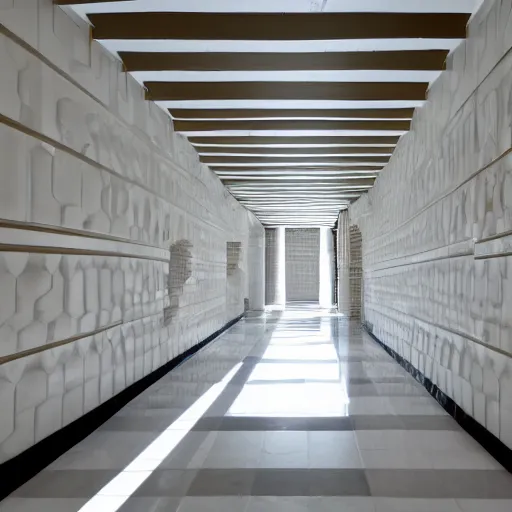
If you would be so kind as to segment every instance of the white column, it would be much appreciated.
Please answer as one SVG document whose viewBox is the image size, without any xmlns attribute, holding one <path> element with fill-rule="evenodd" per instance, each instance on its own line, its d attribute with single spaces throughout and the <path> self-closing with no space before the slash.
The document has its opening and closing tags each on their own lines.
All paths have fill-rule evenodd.
<svg viewBox="0 0 512 512">
<path fill-rule="evenodd" d="M 319 303 L 321 307 L 327 308 L 332 307 L 333 301 L 333 290 L 334 268 L 334 252 L 332 232 L 330 228 L 326 227 L 320 227 L 320 259 L 319 263 L 320 267 L 319 276 Z"/>
<path fill-rule="evenodd" d="M 276 299 L 275 304 L 285 306 L 286 302 L 286 258 L 285 227 L 278 227 L 277 230 L 276 256 L 277 260 L 276 291 Z"/>
<path fill-rule="evenodd" d="M 339 216 L 338 223 L 338 249 L 337 253 L 338 263 L 338 311 L 342 314 L 348 317 L 350 316 L 351 303 L 350 290 L 350 242 L 349 219 L 348 211 L 342 211 Z"/>
</svg>

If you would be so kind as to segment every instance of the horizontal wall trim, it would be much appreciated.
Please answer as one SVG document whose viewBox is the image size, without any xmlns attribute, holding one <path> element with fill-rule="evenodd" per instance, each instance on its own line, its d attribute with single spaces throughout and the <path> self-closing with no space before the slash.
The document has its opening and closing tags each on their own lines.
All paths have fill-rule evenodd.
<svg viewBox="0 0 512 512">
<path fill-rule="evenodd" d="M 512 472 L 512 449 L 507 446 L 498 438 L 466 412 L 449 396 L 444 392 L 409 361 L 399 354 L 373 334 L 371 325 L 367 322 L 363 322 L 363 326 L 370 336 L 396 361 L 420 383 L 425 387 L 428 392 L 432 395 L 448 414 L 452 416 L 460 426 L 488 451 L 492 456 L 510 472 Z"/>
<path fill-rule="evenodd" d="M 493 346 L 467 333 L 437 323 L 417 316 L 410 313 L 399 310 L 388 305 L 380 305 L 381 308 L 387 309 L 408 317 L 420 322 L 431 325 L 434 327 L 438 328 L 455 335 L 465 338 L 494 352 L 498 353 L 507 357 L 512 358 L 512 353 L 506 351 L 498 347 Z M 370 305 L 365 304 L 365 310 L 370 309 L 382 315 L 382 312 L 371 306 L 371 302 Z"/>
<path fill-rule="evenodd" d="M 122 325 L 123 321 L 119 321 L 100 328 L 73 336 L 68 338 L 50 343 L 30 349 L 5 356 L 0 357 L 0 365 L 4 365 L 4 364 L 30 356 L 72 343 L 101 333 L 111 329 Z"/>
<path fill-rule="evenodd" d="M 84 249 L 74 249 L 66 247 L 52 246 L 40 246 L 26 245 L 6 244 L 0 243 L 0 252 L 30 253 L 41 254 L 83 255 L 92 256 L 120 257 L 149 260 L 154 261 L 160 261 L 165 263 L 169 263 L 169 259 L 138 255 L 136 254 L 122 253 L 111 251 L 100 251 Z"/>
<path fill-rule="evenodd" d="M 512 235 L 512 230 L 508 230 L 497 234 L 486 237 L 484 237 L 480 239 L 475 242 L 476 244 L 480 244 L 491 241 L 495 240 Z"/>
<path fill-rule="evenodd" d="M 480 241 L 475 248 L 475 259 L 486 259 L 512 256 L 512 233 L 509 232 L 485 241 Z"/>
<path fill-rule="evenodd" d="M 463 256 L 473 256 L 474 252 L 473 241 L 471 239 L 463 241 L 410 255 L 384 260 L 375 266 L 364 270 L 366 272 L 375 272 L 392 268 L 398 268 L 402 266 L 407 266 L 435 261 L 439 260 L 455 258 Z M 381 266 L 390 262 L 397 262 L 393 265 Z M 440 253 L 439 256 L 435 256 L 436 253 Z M 407 261 L 411 259 L 415 259 L 415 261 Z"/>
<path fill-rule="evenodd" d="M 33 231 L 51 234 L 68 235 L 100 240 L 119 242 L 150 248 L 152 249 L 167 250 L 167 249 L 157 246 L 144 243 L 139 241 L 98 232 L 89 231 L 72 228 L 28 222 L 17 221 L 0 218 L 0 228 L 12 228 L 22 230 Z"/>
<path fill-rule="evenodd" d="M 84 237 L 65 234 L 52 234 L 39 231 L 30 231 L 17 228 L 0 227 L 0 251 L 7 252 L 32 252 L 58 254 L 84 254 L 91 255 L 125 257 L 168 262 L 170 257 L 170 251 L 166 249 L 149 247 L 122 242 L 96 239 L 96 244 L 92 243 L 91 239 Z"/>
<path fill-rule="evenodd" d="M 154 371 L 134 383 L 70 424 L 52 434 L 12 459 L 0 465 L 0 480 L 3 484 L 0 488 L 0 501 L 6 497 L 70 449 L 88 436 L 130 402 L 173 369 L 181 364 L 201 349 L 214 340 L 233 325 L 243 318 L 245 314 L 241 314 L 207 337 Z"/>
<path fill-rule="evenodd" d="M 482 255 L 479 255 L 475 256 L 475 259 L 478 260 L 493 259 L 512 256 L 512 248 L 511 250 L 504 252 L 494 253 Z"/>
</svg>

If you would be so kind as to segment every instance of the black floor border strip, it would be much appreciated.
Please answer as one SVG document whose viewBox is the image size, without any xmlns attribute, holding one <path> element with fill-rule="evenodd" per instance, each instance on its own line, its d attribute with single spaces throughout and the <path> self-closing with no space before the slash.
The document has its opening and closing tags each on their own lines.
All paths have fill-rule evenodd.
<svg viewBox="0 0 512 512">
<path fill-rule="evenodd" d="M 485 449 L 507 470 L 512 473 L 512 450 L 493 434 L 471 416 L 466 413 L 454 400 L 445 393 L 419 370 L 408 361 L 374 335 L 370 325 L 363 323 L 364 329 L 390 356 L 416 379 L 430 393 L 449 415 L 453 417 L 462 428 L 470 435 Z"/>
<path fill-rule="evenodd" d="M 5 498 L 70 449 L 88 436 L 140 394 L 163 377 L 172 370 L 176 368 L 243 318 L 246 314 L 243 313 L 206 338 L 183 353 L 169 361 L 153 372 L 134 383 L 110 399 L 73 422 L 47 437 L 20 454 L 0 465 L 0 501 Z"/>
</svg>

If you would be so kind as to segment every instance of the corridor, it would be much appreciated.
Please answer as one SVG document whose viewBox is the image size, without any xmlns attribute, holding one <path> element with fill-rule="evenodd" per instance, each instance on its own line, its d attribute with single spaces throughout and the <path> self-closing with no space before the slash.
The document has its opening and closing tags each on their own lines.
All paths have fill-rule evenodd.
<svg viewBox="0 0 512 512">
<path fill-rule="evenodd" d="M 249 315 L 146 391 L 92 434 L 1 503 L 0 512 L 379 512 L 503 512 L 512 510 L 512 477 L 452 419 L 422 387 L 355 323 L 351 324 L 332 311 L 303 303 L 283 310 Z"/>
</svg>

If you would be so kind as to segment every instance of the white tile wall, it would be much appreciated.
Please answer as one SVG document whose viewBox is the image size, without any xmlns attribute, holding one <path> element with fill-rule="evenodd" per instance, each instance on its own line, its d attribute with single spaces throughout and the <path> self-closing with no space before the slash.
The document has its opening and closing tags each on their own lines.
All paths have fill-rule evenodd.
<svg viewBox="0 0 512 512">
<path fill-rule="evenodd" d="M 487 0 L 470 22 L 468 39 L 456 49 L 448 59 L 447 69 L 431 87 L 426 105 L 415 113 L 412 131 L 401 139 L 394 155 L 371 191 L 350 207 L 351 223 L 359 226 L 363 234 L 364 298 L 365 319 L 379 338 L 411 362 L 470 414 L 512 448 L 512 261 L 509 232 L 512 228 L 512 8 L 512 0 Z"/>
<path fill-rule="evenodd" d="M 104 328 L 108 329 L 78 341 L 0 365 L 0 464 L 87 412 L 223 326 L 244 310 L 244 301 L 264 280 L 262 262 L 264 231 L 260 223 L 231 196 L 209 169 L 200 163 L 197 154 L 184 138 L 173 133 L 171 119 L 151 102 L 145 101 L 142 89 L 99 44 L 89 42 L 88 26 L 71 18 L 50 0 L 0 0 L 0 23 L 37 52 L 30 51 L 8 35 L 0 35 L 0 114 L 11 121 L 0 125 L 0 219 L 59 229 L 62 234 L 18 229 L 15 224 L 0 234 L 2 241 L 17 239 L 30 246 L 56 247 L 55 254 L 39 254 L 29 250 L 0 253 L 0 357 Z M 192 247 L 192 269 L 179 300 L 179 316 L 171 322 L 164 322 L 164 309 L 169 306 L 168 283 L 170 248 L 177 240 L 188 240 Z M 227 305 L 226 266 L 226 242 L 241 242 L 240 277 L 230 288 L 230 301 Z M 67 254 L 69 248 L 93 250 L 93 254 Z M 92 234 L 92 239 L 69 234 L 66 229 Z M 248 275 L 253 270 L 250 288 Z"/>
</svg>

